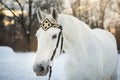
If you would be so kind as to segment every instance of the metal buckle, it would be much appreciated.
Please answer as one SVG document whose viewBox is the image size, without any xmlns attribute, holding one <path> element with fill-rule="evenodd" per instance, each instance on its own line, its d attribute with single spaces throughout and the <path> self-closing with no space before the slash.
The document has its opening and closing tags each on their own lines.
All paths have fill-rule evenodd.
<svg viewBox="0 0 120 80">
<path fill-rule="evenodd" d="M 53 66 L 53 61 L 50 60 L 49 62 L 49 66 Z"/>
</svg>

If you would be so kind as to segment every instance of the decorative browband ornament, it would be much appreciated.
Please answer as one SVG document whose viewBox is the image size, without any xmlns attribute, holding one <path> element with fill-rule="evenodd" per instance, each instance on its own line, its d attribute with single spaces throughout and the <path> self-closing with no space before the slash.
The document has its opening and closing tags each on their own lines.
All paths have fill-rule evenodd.
<svg viewBox="0 0 120 80">
<path fill-rule="evenodd" d="M 60 26 L 58 24 L 52 23 L 46 18 L 43 22 L 41 26 L 43 29 L 45 31 L 52 27 L 58 28 Z"/>
</svg>

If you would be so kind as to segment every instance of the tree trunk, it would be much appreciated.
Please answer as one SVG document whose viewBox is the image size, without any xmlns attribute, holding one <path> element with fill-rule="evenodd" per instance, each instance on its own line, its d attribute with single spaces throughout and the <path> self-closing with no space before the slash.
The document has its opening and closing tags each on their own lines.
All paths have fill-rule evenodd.
<svg viewBox="0 0 120 80">
<path fill-rule="evenodd" d="M 81 12 L 80 8 L 81 4 L 80 0 L 78 0 L 78 17 L 81 21 Z"/>
</svg>

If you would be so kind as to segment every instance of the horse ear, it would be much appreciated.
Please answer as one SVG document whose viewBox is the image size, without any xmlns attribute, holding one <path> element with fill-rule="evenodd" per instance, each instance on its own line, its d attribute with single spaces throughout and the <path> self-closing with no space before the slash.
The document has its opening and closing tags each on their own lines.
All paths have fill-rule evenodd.
<svg viewBox="0 0 120 80">
<path fill-rule="evenodd" d="M 39 7 L 37 10 L 37 17 L 40 23 L 42 21 L 43 17 L 43 16 Z"/>
<path fill-rule="evenodd" d="M 58 17 L 58 13 L 57 10 L 53 8 L 52 12 L 52 16 L 56 21 Z"/>
</svg>

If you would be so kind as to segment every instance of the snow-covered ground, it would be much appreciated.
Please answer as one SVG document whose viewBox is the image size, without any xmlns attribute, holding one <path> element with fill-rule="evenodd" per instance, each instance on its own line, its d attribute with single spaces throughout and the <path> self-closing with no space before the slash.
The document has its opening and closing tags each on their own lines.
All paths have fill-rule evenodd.
<svg viewBox="0 0 120 80">
<path fill-rule="evenodd" d="M 5 47 L 0 47 L 0 80 L 48 80 L 48 75 L 45 77 L 37 77 L 35 73 L 33 71 L 33 65 L 35 58 L 35 54 L 33 53 L 17 53 L 17 54 L 14 52 L 13 51 L 11 48 Z M 60 63 L 56 65 L 58 66 L 54 66 L 53 72 L 51 80 L 64 80 L 65 76 L 64 78 L 64 74 L 61 68 L 63 67 L 61 66 L 64 62 L 62 55 L 61 57 L 57 60 L 61 62 L 57 62 L 56 60 L 56 63 Z M 59 69 L 55 69 L 58 68 L 59 65 Z M 59 74 L 60 76 L 57 75 Z"/>
<path fill-rule="evenodd" d="M 0 80 L 48 80 L 48 76 L 44 77 L 37 77 L 33 71 L 32 67 L 34 62 L 35 56 L 35 54 L 33 53 L 27 53 L 25 54 L 21 53 L 15 54 L 15 52 L 13 52 L 11 48 L 5 47 L 0 47 Z M 56 65 L 53 67 L 53 71 L 52 78 L 51 80 L 63 80 L 65 79 L 64 72 L 62 68 L 63 68 L 62 64 L 64 64 L 65 55 L 63 53 L 55 62 Z M 120 54 L 119 57 L 119 71 L 118 69 L 119 79 L 117 80 L 120 80 Z"/>
</svg>

